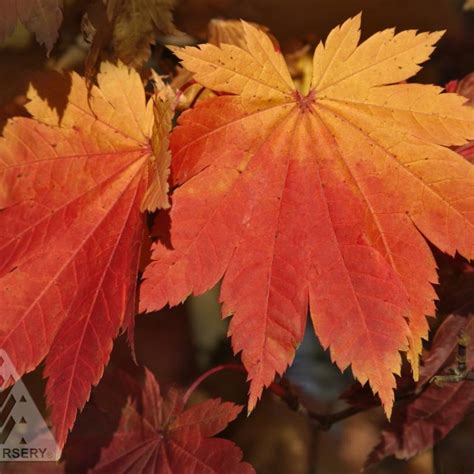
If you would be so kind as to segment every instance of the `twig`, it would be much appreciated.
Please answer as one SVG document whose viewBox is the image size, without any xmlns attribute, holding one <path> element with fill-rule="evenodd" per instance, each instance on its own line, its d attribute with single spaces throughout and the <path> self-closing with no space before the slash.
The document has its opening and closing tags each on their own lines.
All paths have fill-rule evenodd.
<svg viewBox="0 0 474 474">
<path fill-rule="evenodd" d="M 464 381 L 474 381 L 474 372 L 467 370 L 467 347 L 469 346 L 470 340 L 469 336 L 465 332 L 461 331 L 458 337 L 457 346 L 456 363 L 456 367 L 451 367 L 446 370 L 449 373 L 433 376 L 430 381 L 438 386 L 442 386 L 447 383 L 458 383 Z"/>
<path fill-rule="evenodd" d="M 277 383 L 273 383 L 267 388 L 273 393 L 286 403 L 290 409 L 309 417 L 316 423 L 316 428 L 322 430 L 328 430 L 334 424 L 364 411 L 380 406 L 380 402 L 376 400 L 368 404 L 352 406 L 338 412 L 330 414 L 322 414 L 311 410 L 301 403 L 296 389 L 287 379 L 283 378 Z M 237 364 L 221 364 L 201 374 L 188 388 L 183 397 L 184 403 L 187 403 L 192 393 L 206 380 L 211 376 L 219 372 L 226 370 L 236 371 L 245 374 L 247 373 L 243 365 Z M 395 403 L 403 399 L 406 399 L 417 395 L 414 391 L 397 397 Z"/>
<path fill-rule="evenodd" d="M 334 413 L 324 414 L 316 412 L 311 410 L 301 402 L 296 389 L 287 379 L 283 378 L 277 383 L 272 383 L 268 389 L 276 395 L 289 406 L 289 408 L 306 416 L 313 420 L 317 429 L 324 430 L 329 430 L 334 424 L 371 409 L 381 406 L 381 402 L 375 398 L 368 403 L 351 406 Z M 451 368 L 451 373 L 444 375 L 439 375 L 435 376 L 424 385 L 403 393 L 396 394 L 394 404 L 416 398 L 433 382 L 437 384 L 443 384 L 447 382 L 458 382 L 466 380 L 474 381 L 474 372 L 468 372 L 466 364 L 466 350 L 469 340 L 464 334 L 460 334 L 458 341 L 458 347 L 456 360 L 458 365 L 454 368 Z M 237 371 L 241 373 L 247 373 L 244 367 L 239 364 L 224 364 L 213 368 L 204 373 L 193 382 L 184 395 L 185 404 L 194 390 L 206 379 L 216 373 L 225 370 L 230 370 Z"/>
<path fill-rule="evenodd" d="M 336 423 L 344 420 L 358 414 L 381 406 L 380 401 L 374 399 L 374 401 L 366 404 L 352 406 L 331 414 L 322 414 L 310 411 L 307 411 L 308 416 L 318 423 L 317 427 L 324 431 L 328 430 Z M 415 390 L 400 394 L 395 399 L 395 404 L 407 400 L 416 398 L 424 389 L 422 390 Z"/>
</svg>

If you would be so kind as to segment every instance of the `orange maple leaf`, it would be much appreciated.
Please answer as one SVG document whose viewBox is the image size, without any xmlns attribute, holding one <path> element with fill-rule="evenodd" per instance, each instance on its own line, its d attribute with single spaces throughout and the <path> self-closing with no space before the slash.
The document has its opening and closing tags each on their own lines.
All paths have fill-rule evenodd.
<svg viewBox="0 0 474 474">
<path fill-rule="evenodd" d="M 429 33 L 382 31 L 360 44 L 360 15 L 335 28 L 314 53 L 312 80 L 309 90 L 296 90 L 284 61 L 264 32 L 244 23 L 246 48 L 225 44 L 176 49 L 176 53 L 200 85 L 225 94 L 202 102 L 194 109 L 183 113 L 170 141 L 173 155 L 172 178 L 175 189 L 171 214 L 171 249 L 157 242 L 141 291 L 141 310 L 152 310 L 179 303 L 191 293 L 201 294 L 223 277 L 221 296 L 224 316 L 233 315 L 229 328 L 235 352 L 240 352 L 251 382 L 249 408 L 253 408 L 263 389 L 290 364 L 303 334 L 308 306 L 317 335 L 342 370 L 351 365 L 355 376 L 379 394 L 388 417 L 392 410 L 395 375 L 400 372 L 400 351 L 408 350 L 416 376 L 421 339 L 428 335 L 426 315 L 433 314 L 435 293 L 431 284 L 437 281 L 435 262 L 423 235 L 445 252 L 474 257 L 474 168 L 446 146 L 462 144 L 474 136 L 474 110 L 463 106 L 464 99 L 432 85 L 396 84 L 416 74 L 443 33 Z"/>
<path fill-rule="evenodd" d="M 169 103 L 158 98 L 146 102 L 140 75 L 122 65 L 103 64 L 97 86 L 89 92 L 84 79 L 75 74 L 70 75 L 71 87 L 65 110 L 60 114 L 30 88 L 28 109 L 36 119 L 14 119 L 8 124 L 0 141 L 0 181 L 3 185 L 0 200 L 0 294 L 2 317 L 0 321 L 0 346 L 7 351 L 20 375 L 35 368 L 46 355 L 47 398 L 52 410 L 52 419 L 59 444 L 63 445 L 76 416 L 88 398 L 91 386 L 99 381 L 109 357 L 113 340 L 120 328 L 129 324 L 135 314 L 135 295 L 141 243 L 144 230 L 141 208 L 166 207 L 167 148 L 161 146 L 169 124 L 154 124 L 153 111 L 164 120 L 171 118 Z M 158 157 L 153 156 L 153 144 L 158 150 Z"/>
</svg>

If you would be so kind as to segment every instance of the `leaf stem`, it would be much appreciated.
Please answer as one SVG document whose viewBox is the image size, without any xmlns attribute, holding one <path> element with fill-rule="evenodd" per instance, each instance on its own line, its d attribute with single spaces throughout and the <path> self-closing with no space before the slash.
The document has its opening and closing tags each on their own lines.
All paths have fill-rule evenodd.
<svg viewBox="0 0 474 474">
<path fill-rule="evenodd" d="M 194 107 L 202 94 L 205 91 L 205 87 L 201 87 L 198 92 L 197 92 L 190 105 L 189 108 L 190 109 L 194 108 Z"/>
<path fill-rule="evenodd" d="M 220 372 L 224 370 L 231 370 L 246 373 L 245 369 L 242 365 L 238 364 L 222 364 L 217 366 L 210 369 L 199 376 L 189 387 L 186 391 L 183 397 L 184 404 L 187 403 L 191 395 L 197 388 L 203 382 L 209 377 L 216 373 Z"/>
<path fill-rule="evenodd" d="M 240 364 L 222 364 L 217 366 L 210 369 L 199 376 L 189 387 L 186 391 L 183 397 L 184 403 L 187 403 L 191 395 L 196 389 L 202 383 L 209 377 L 215 374 L 224 370 L 229 370 L 236 371 L 241 373 L 246 374 L 247 372 L 244 366 Z M 280 398 L 285 399 L 287 392 L 283 386 L 273 383 L 267 388 Z"/>
</svg>

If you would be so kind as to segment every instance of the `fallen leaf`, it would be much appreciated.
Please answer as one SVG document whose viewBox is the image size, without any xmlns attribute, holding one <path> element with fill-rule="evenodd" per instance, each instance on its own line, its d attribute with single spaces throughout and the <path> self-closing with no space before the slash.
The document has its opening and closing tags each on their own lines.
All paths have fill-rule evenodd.
<svg viewBox="0 0 474 474">
<path fill-rule="evenodd" d="M 153 182 L 167 175 L 167 169 L 159 161 L 163 156 L 154 157 L 152 149 L 157 147 L 156 139 L 163 138 L 160 131 L 153 133 L 153 101 L 145 102 L 145 93 L 139 75 L 123 65 L 114 66 L 108 63 L 102 66 L 96 85 L 89 91 L 83 78 L 73 72 L 69 78 L 72 85 L 63 112 L 50 107 L 34 88 L 30 88 L 27 108 L 35 119 L 13 119 L 6 127 L 0 143 L 0 180 L 2 184 L 0 196 L 0 299 L 2 303 L 2 318 L 0 322 L 0 346 L 7 351 L 20 375 L 32 370 L 46 357 L 45 374 L 48 378 L 46 394 L 58 443 L 62 446 L 77 414 L 89 397 L 91 386 L 99 382 L 112 347 L 112 342 L 121 327 L 135 315 L 135 297 L 137 276 L 144 225 L 140 209 L 167 205 L 166 188 Z M 167 120 L 170 114 L 163 113 L 156 118 Z M 157 130 L 170 125 L 156 124 Z M 161 110 L 166 106 L 155 103 Z"/>
<path fill-rule="evenodd" d="M 277 374 L 285 372 L 303 335 L 309 305 L 317 336 L 342 370 L 351 365 L 353 373 L 362 384 L 368 381 L 383 403 L 389 417 L 393 402 L 394 374 L 400 373 L 400 351 L 408 349 L 416 378 L 422 339 L 429 333 L 425 315 L 434 314 L 435 293 L 432 284 L 437 281 L 435 262 L 423 235 L 445 252 L 474 257 L 474 168 L 446 146 L 461 145 L 474 136 L 474 110 L 462 106 L 466 99 L 434 86 L 402 83 L 420 70 L 419 64 L 426 61 L 443 33 L 417 33 L 412 30 L 395 34 L 393 28 L 377 33 L 360 45 L 360 15 L 339 26 L 315 50 L 311 88 L 303 91 L 296 90 L 282 56 L 264 33 L 244 22 L 247 48 L 224 44 L 219 48 L 210 44 L 174 50 L 198 83 L 224 95 L 203 101 L 197 107 L 182 114 L 170 140 L 172 155 L 173 206 L 170 213 L 172 250 L 159 242 L 154 246 L 153 261 L 145 271 L 139 309 L 149 311 L 180 303 L 190 294 L 201 294 L 223 277 L 221 296 L 224 316 L 233 315 L 229 329 L 235 353 L 240 352 L 250 380 L 249 410 Z"/>
<path fill-rule="evenodd" d="M 210 438 L 222 430 L 241 412 L 241 407 L 218 399 L 209 400 L 193 406 L 185 410 L 181 393 L 172 389 L 165 398 L 161 395 L 159 386 L 151 373 L 147 371 L 141 403 L 129 401 L 122 414 L 119 426 L 109 446 L 103 449 L 99 463 L 91 472 L 95 474 L 118 474 L 131 472 L 143 474 L 188 473 L 210 473 L 243 474 L 255 472 L 249 464 L 241 461 L 242 453 L 238 447 L 229 440 Z"/>
<path fill-rule="evenodd" d="M 12 33 L 18 21 L 21 21 L 30 32 L 34 33 L 38 42 L 45 45 L 49 55 L 58 37 L 58 30 L 62 21 L 62 0 L 2 0 L 2 15 L 0 19 L 0 43 Z"/>
</svg>

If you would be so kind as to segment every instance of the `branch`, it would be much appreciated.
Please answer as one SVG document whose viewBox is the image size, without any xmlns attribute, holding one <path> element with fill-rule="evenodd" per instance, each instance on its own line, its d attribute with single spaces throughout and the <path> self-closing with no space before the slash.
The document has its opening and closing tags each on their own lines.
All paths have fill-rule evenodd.
<svg viewBox="0 0 474 474">
<path fill-rule="evenodd" d="M 377 407 L 381 406 L 381 401 L 375 398 L 366 404 L 354 405 L 334 413 L 324 414 L 310 410 L 300 399 L 297 389 L 286 379 L 283 378 L 277 383 L 272 383 L 268 389 L 276 395 L 287 404 L 289 408 L 308 417 L 316 423 L 316 428 L 323 430 L 329 430 L 334 424 L 358 414 Z M 469 344 L 469 338 L 463 331 L 458 338 L 456 361 L 457 365 L 448 369 L 448 374 L 441 375 L 437 375 L 423 385 L 415 388 L 404 393 L 399 393 L 395 395 L 395 404 L 404 401 L 417 398 L 432 382 L 438 385 L 442 385 L 446 383 L 458 383 L 462 381 L 474 381 L 474 372 L 467 370 L 466 359 L 467 348 Z M 231 370 L 246 374 L 247 373 L 243 365 L 239 364 L 224 364 L 213 368 L 204 373 L 193 382 L 184 395 L 185 404 L 194 390 L 205 380 L 210 376 L 223 370 Z"/>
<path fill-rule="evenodd" d="M 317 428 L 326 431 L 330 429 L 335 423 L 339 422 L 358 414 L 381 406 L 381 402 L 375 399 L 372 403 L 350 406 L 349 407 L 334 413 L 326 414 L 322 414 L 308 410 L 307 415 L 317 423 Z M 408 392 L 396 395 L 394 404 L 404 401 L 417 398 L 422 390 L 414 390 Z"/>
<path fill-rule="evenodd" d="M 277 383 L 273 383 L 267 388 L 273 393 L 286 403 L 290 409 L 308 417 L 316 423 L 316 427 L 321 430 L 329 430 L 334 424 L 357 414 L 368 410 L 380 406 L 380 402 L 376 400 L 368 404 L 352 406 L 338 412 L 330 414 L 323 414 L 308 409 L 301 401 L 297 390 L 287 379 L 283 378 Z M 243 374 L 247 373 L 243 365 L 239 364 L 222 364 L 211 369 L 200 375 L 188 388 L 183 397 L 184 403 L 187 403 L 193 392 L 206 380 L 211 376 L 224 370 L 230 370 L 239 372 Z M 416 396 L 420 393 L 413 391 L 396 397 L 395 403 Z"/>
</svg>

